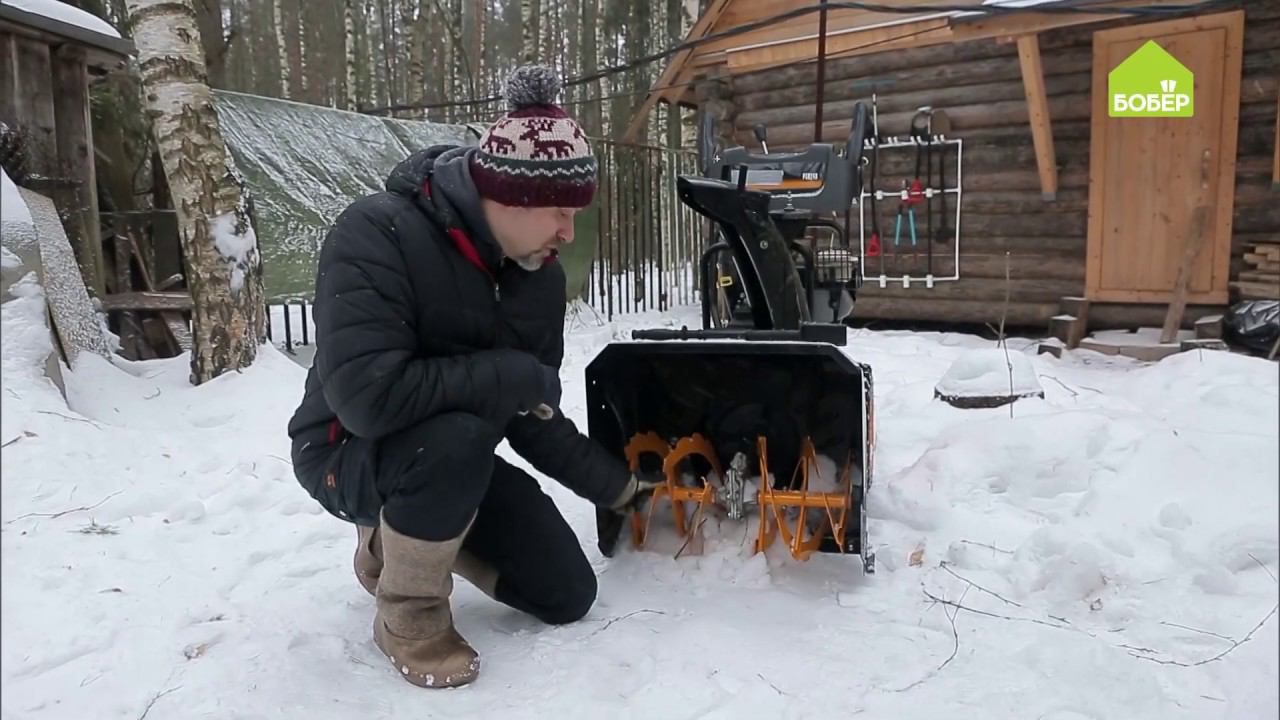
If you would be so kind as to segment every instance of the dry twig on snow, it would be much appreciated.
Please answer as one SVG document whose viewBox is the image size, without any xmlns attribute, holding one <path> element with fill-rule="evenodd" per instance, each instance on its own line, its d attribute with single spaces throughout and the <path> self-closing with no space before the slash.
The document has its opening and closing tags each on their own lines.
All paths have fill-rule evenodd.
<svg viewBox="0 0 1280 720">
<path fill-rule="evenodd" d="M 600 628 L 590 634 L 586 637 L 591 637 L 608 629 L 613 624 L 637 615 L 646 613 L 651 614 L 665 615 L 665 612 L 651 609 L 643 609 L 634 611 L 618 617 L 610 619 Z"/>
<path fill-rule="evenodd" d="M 1239 641 L 1232 641 L 1232 645 L 1212 657 L 1192 663 L 1188 663 L 1175 660 L 1165 660 L 1148 657 L 1130 652 L 1132 656 L 1162 665 L 1172 665 L 1180 667 L 1195 667 L 1207 664 L 1221 659 L 1249 640 L 1280 608 L 1280 604 L 1277 604 Z"/>
<path fill-rule="evenodd" d="M 949 565 L 946 561 L 941 561 L 939 566 L 953 576 L 965 582 L 969 586 L 977 589 L 999 599 L 1006 604 L 1022 608 L 1022 605 L 1014 601 L 1009 600 L 998 594 L 960 575 L 951 569 Z"/>
<path fill-rule="evenodd" d="M 6 525 L 30 517 L 38 517 L 57 518 L 71 513 L 92 510 L 102 505 L 113 497 L 124 491 L 120 490 L 112 493 L 102 500 L 92 505 L 73 508 L 53 513 L 43 513 L 39 512 L 27 513 L 12 519 L 5 522 Z"/>
</svg>

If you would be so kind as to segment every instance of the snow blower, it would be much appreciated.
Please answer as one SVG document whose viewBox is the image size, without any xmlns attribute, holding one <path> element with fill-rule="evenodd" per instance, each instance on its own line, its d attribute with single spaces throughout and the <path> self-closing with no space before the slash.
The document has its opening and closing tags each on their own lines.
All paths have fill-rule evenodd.
<svg viewBox="0 0 1280 720">
<path fill-rule="evenodd" d="M 859 555 L 865 572 L 874 572 L 874 555 L 868 546 L 865 503 L 873 471 L 874 412 L 871 368 L 846 355 L 847 325 L 813 321 L 816 284 L 822 282 L 813 265 L 815 255 L 797 234 L 783 235 L 775 216 L 795 221 L 794 202 L 777 202 L 776 190 L 749 188 L 750 162 L 777 163 L 776 154 L 744 157 L 735 182 L 712 177 L 680 176 L 676 182 L 681 201 L 716 224 L 722 239 L 706 251 L 730 253 L 751 314 L 736 326 L 713 327 L 704 306 L 703 328 L 635 330 L 630 341 L 614 342 L 603 348 L 586 369 L 588 434 L 637 470 L 660 471 L 667 481 L 626 518 L 606 509 L 597 514 L 598 548 L 611 557 L 625 536 L 636 548 L 645 548 L 657 523 L 670 526 L 688 543 L 711 513 L 723 520 L 756 523 L 751 542 L 756 553 L 781 542 L 795 559 L 806 560 L 815 552 Z M 851 142 L 852 162 L 825 163 L 825 169 L 859 167 L 862 144 Z"/>
</svg>

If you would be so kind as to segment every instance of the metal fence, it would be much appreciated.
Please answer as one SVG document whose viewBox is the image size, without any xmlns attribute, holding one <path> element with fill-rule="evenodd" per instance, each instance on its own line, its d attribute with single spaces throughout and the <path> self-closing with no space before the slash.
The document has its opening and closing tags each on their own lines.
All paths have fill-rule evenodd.
<svg viewBox="0 0 1280 720">
<path fill-rule="evenodd" d="M 598 140 L 594 143 L 599 165 L 597 246 L 583 300 L 610 321 L 615 315 L 658 310 L 698 303 L 700 291 L 698 265 L 707 226 L 702 218 L 678 200 L 675 181 L 679 174 L 698 174 L 695 151 Z"/>
</svg>

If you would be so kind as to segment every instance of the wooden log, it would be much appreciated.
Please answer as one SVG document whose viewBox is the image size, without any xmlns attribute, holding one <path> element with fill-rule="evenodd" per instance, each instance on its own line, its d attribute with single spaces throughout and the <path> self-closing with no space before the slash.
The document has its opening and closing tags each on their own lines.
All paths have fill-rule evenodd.
<svg viewBox="0 0 1280 720">
<path fill-rule="evenodd" d="M 1081 243 L 1081 251 L 1069 254 L 1048 253 L 1029 251 L 1023 254 L 1008 256 L 1008 268 L 1010 277 L 1025 280 L 1033 279 L 1083 281 L 1085 277 L 1085 257 Z M 889 276 L 899 276 L 906 273 L 919 277 L 926 273 L 928 266 L 927 255 L 922 245 L 914 253 L 908 245 L 900 247 L 897 255 L 890 246 L 881 256 L 865 258 L 865 275 L 878 277 L 882 270 Z M 981 254 L 966 252 L 962 242 L 960 261 L 961 279 L 998 279 L 1003 281 L 1006 268 L 1006 256 L 1002 253 Z M 956 267 L 952 247 L 935 244 L 932 266 L 935 277 L 952 275 Z"/>
<path fill-rule="evenodd" d="M 1238 206 L 1234 209 L 1233 218 L 1233 231 L 1243 233 L 1257 232 L 1262 233 L 1268 232 L 1280 235 L 1280 202 L 1262 205 Z"/>
<path fill-rule="evenodd" d="M 1006 281 L 1002 278 L 963 278 L 958 281 L 936 283 L 933 288 L 926 288 L 922 282 L 915 282 L 908 288 L 903 288 L 900 282 L 880 288 L 878 283 L 868 282 L 859 290 L 859 302 L 864 298 L 891 298 L 899 300 L 932 299 L 937 301 L 968 300 L 1002 303 L 1006 293 Z M 1024 279 L 1013 279 L 1008 282 L 1008 291 L 1012 302 L 1053 305 L 1054 311 L 1044 317 L 1045 321 L 1057 312 L 1057 299 L 1062 296 L 1083 293 L 1083 282 L 1066 280 Z M 932 317 L 927 314 L 920 317 Z"/>
<path fill-rule="evenodd" d="M 1061 314 L 1050 317 L 1049 330 L 1049 335 L 1060 340 L 1067 348 L 1073 348 L 1077 346 L 1079 341 L 1078 336 L 1082 334 L 1076 330 L 1081 324 L 1078 318 L 1071 315 Z"/>
<path fill-rule="evenodd" d="M 940 300 L 927 297 L 907 299 L 895 297 L 881 297 L 860 295 L 855 303 L 853 313 L 855 324 L 872 319 L 907 321 L 918 321 L 924 319 L 940 322 L 986 324 L 999 325 L 1004 305 L 987 301 L 961 300 Z M 1046 322 L 1057 312 L 1056 303 L 1010 302 L 1005 320 L 1006 328 L 1035 328 L 1042 332 Z"/>
<path fill-rule="evenodd" d="M 1222 315 L 1210 315 L 1194 321 L 1194 327 L 1197 339 L 1221 339 L 1223 336 L 1224 328 Z"/>
<path fill-rule="evenodd" d="M 1036 159 L 1034 147 L 1028 143 L 999 147 L 964 147 L 963 176 L 965 190 L 971 189 L 970 181 L 981 175 L 999 175 L 1013 171 L 1027 170 L 1036 171 Z M 915 177 L 915 148 L 892 148 L 881 150 L 875 181 L 876 188 L 887 191 L 901 188 L 898 180 Z M 1063 177 L 1068 175 L 1078 187 L 1082 179 L 1087 179 L 1086 161 L 1079 155 L 1073 154 L 1082 143 L 1074 141 L 1059 143 L 1063 161 L 1059 163 L 1060 187 L 1064 184 Z M 955 169 L 955 146 L 949 148 L 946 156 L 948 188 L 956 185 Z M 1031 187 L 1038 187 L 1038 173 Z"/>
<path fill-rule="evenodd" d="M 995 234 L 979 234 L 969 233 L 962 227 L 961 249 L 966 253 L 996 255 L 1002 256 L 1008 250 L 1014 257 L 1023 256 L 1067 256 L 1084 258 L 1088 240 L 1082 236 L 1010 236 Z"/>
<path fill-rule="evenodd" d="M 1091 305 L 1090 301 L 1086 298 L 1081 296 L 1062 297 L 1059 303 L 1062 313 L 1074 316 L 1088 321 Z"/>
<path fill-rule="evenodd" d="M 1262 299 L 1267 300 L 1280 299 L 1280 282 L 1275 283 L 1243 282 L 1238 281 L 1229 283 L 1230 288 L 1239 291 L 1240 299 Z"/>
<path fill-rule="evenodd" d="M 102 301 L 104 308 L 109 311 L 120 310 L 184 311 L 193 310 L 193 304 L 190 294 L 185 291 L 173 292 L 157 292 L 139 291 L 105 296 Z"/>
<path fill-rule="evenodd" d="M 877 97 L 877 107 L 882 131 L 894 125 L 889 119 L 900 113 L 913 113 L 920 107 L 926 105 L 946 109 L 949 115 L 953 107 L 978 102 L 1025 101 L 1023 81 L 1015 77 L 1009 80 L 966 85 L 949 85 L 937 84 L 915 92 L 895 92 Z M 750 130 L 757 122 L 764 122 L 770 126 L 802 122 L 807 116 L 811 123 L 815 110 L 814 102 L 790 103 L 775 97 L 773 104 L 752 109 L 744 109 L 737 99 L 734 105 L 740 108 L 736 121 L 737 127 Z M 1066 75 L 1049 76 L 1046 80 L 1046 92 L 1050 97 L 1088 92 L 1092 80 L 1087 72 Z M 848 125 L 856 102 L 870 103 L 870 97 L 860 95 L 849 99 L 828 101 L 824 96 L 824 120 L 843 121 Z"/>
<path fill-rule="evenodd" d="M 1238 273 L 1238 276 L 1241 281 L 1263 283 L 1280 282 L 1280 270 L 1275 271 L 1263 272 L 1247 271 Z"/>
<path fill-rule="evenodd" d="M 988 84 L 1019 81 L 1020 73 L 1015 55 L 1007 54 L 997 57 L 959 63 L 911 68 L 875 77 L 864 76 L 849 79 L 827 80 L 824 101 L 862 100 L 869 103 L 873 89 L 878 95 L 881 103 L 912 93 L 944 87 L 968 86 L 977 90 Z M 811 76 L 808 82 L 757 92 L 749 92 L 736 80 L 735 87 L 738 91 L 734 104 L 745 111 L 777 107 L 812 105 L 816 102 L 816 85 Z M 1045 72 L 1049 77 L 1074 73 L 1088 73 L 1092 63 L 1091 50 L 1084 46 L 1045 57 Z"/>
<path fill-rule="evenodd" d="M 1009 215 L 1039 214 L 1054 218 L 1066 214 L 1087 212 L 1088 206 L 1087 188 L 1076 187 L 1064 190 L 1060 189 L 1056 200 L 1050 203 L 1045 201 L 1038 191 L 1032 189 L 988 192 L 965 192 L 963 205 L 963 213 L 998 216 Z"/>
<path fill-rule="evenodd" d="M 1024 99 L 995 102 L 949 106 L 945 108 L 952 123 L 954 136 L 959 136 L 973 128 L 1015 125 L 1026 127 L 1030 117 Z M 813 132 L 812 123 L 769 123 L 771 147 L 791 147 L 812 142 Z M 1075 93 L 1049 98 L 1050 115 L 1065 120 L 1083 120 L 1089 117 L 1090 98 L 1087 93 Z M 880 126 L 883 134 L 905 136 L 909 133 L 910 121 L 915 111 L 880 114 Z M 822 141 L 836 143 L 846 140 L 849 130 L 849 120 L 823 122 Z"/>
<path fill-rule="evenodd" d="M 1253 270 L 1244 270 L 1236 272 L 1242 280 L 1256 280 L 1260 277 L 1245 277 L 1246 273 L 1256 276 L 1280 276 L 1280 261 L 1271 262 L 1254 260 L 1247 263 L 1247 267 L 1251 267 Z M 1244 258 L 1256 258 L 1261 256 L 1246 254 Z"/>
</svg>

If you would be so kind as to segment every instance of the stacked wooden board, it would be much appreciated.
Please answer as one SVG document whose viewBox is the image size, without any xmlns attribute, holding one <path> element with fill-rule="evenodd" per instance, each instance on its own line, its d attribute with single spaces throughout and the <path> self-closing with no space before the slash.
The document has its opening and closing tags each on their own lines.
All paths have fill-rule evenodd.
<svg viewBox="0 0 1280 720">
<path fill-rule="evenodd" d="M 1255 243 L 1247 246 L 1244 256 L 1245 266 L 1239 274 L 1239 280 L 1230 284 L 1238 291 L 1240 300 L 1280 300 L 1280 244 L 1265 243 Z"/>
</svg>

